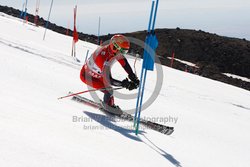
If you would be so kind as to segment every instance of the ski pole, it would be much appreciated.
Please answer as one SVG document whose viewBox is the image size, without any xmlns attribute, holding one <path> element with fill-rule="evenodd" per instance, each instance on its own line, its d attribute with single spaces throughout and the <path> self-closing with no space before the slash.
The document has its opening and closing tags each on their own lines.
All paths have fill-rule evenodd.
<svg viewBox="0 0 250 167">
<path fill-rule="evenodd" d="M 77 93 L 73 93 L 66 96 L 59 97 L 58 100 L 62 99 L 76 95 L 83 94 L 84 93 L 96 91 L 109 90 L 116 90 L 123 89 L 123 87 L 120 87 L 116 88 L 108 88 L 94 89 L 83 91 Z"/>
</svg>

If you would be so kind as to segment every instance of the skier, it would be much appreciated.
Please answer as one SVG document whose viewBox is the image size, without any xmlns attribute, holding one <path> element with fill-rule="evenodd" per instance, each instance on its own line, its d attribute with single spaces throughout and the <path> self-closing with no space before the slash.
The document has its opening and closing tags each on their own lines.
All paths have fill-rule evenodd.
<svg viewBox="0 0 250 167">
<path fill-rule="evenodd" d="M 103 89 L 102 92 L 104 93 L 103 102 L 105 108 L 113 107 L 110 109 L 121 109 L 116 105 L 114 104 L 114 100 L 112 88 L 111 86 L 123 87 L 129 90 L 132 90 L 138 88 L 140 82 L 136 75 L 134 74 L 132 69 L 127 60 L 124 56 L 128 51 L 130 47 L 130 42 L 125 36 L 121 35 L 114 35 L 111 39 L 109 44 L 99 47 L 91 56 L 83 66 L 81 70 L 80 77 L 83 82 L 88 85 L 96 89 Z M 112 78 L 110 66 L 115 59 L 120 63 L 123 68 L 127 73 L 130 80 L 130 82 L 127 78 L 121 81 Z"/>
</svg>

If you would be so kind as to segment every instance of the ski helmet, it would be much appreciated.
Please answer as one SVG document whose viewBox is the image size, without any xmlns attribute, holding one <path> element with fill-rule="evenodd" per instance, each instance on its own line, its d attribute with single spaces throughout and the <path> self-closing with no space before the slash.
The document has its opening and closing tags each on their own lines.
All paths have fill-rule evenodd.
<svg viewBox="0 0 250 167">
<path fill-rule="evenodd" d="M 113 53 L 117 53 L 118 51 L 123 54 L 126 54 L 128 51 L 130 47 L 130 42 L 125 36 L 121 35 L 115 35 L 111 38 L 110 43 L 110 47 Z"/>
</svg>

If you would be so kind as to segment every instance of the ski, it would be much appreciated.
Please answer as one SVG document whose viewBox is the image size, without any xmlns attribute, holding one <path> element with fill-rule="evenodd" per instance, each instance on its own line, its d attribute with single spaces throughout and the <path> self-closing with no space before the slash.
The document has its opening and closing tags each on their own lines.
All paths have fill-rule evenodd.
<svg viewBox="0 0 250 167">
<path fill-rule="evenodd" d="M 77 102 L 85 104 L 100 110 L 106 114 L 107 114 L 110 116 L 115 116 L 125 120 L 133 122 L 134 121 L 134 117 L 130 114 L 127 113 L 123 111 L 122 114 L 109 111 L 104 109 L 100 101 L 100 103 L 99 103 L 86 98 L 79 95 L 74 95 L 73 97 L 72 95 L 72 100 L 76 101 Z M 167 135 L 171 135 L 174 131 L 174 127 L 167 126 L 163 125 L 150 121 L 142 119 L 140 119 L 140 123 L 146 127 L 164 134 Z M 69 92 L 70 94 L 72 93 L 70 92 Z"/>
</svg>

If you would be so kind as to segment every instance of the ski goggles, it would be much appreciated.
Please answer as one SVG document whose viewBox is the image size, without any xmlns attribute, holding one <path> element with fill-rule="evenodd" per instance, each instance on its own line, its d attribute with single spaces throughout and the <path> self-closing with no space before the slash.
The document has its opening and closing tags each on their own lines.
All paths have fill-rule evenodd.
<svg viewBox="0 0 250 167">
<path fill-rule="evenodd" d="M 123 48 L 118 45 L 118 44 L 114 42 L 113 44 L 118 51 L 120 51 L 120 53 L 125 54 L 129 53 L 128 52 L 128 49 Z"/>
</svg>

